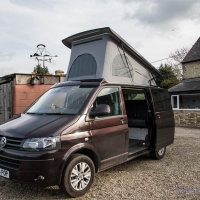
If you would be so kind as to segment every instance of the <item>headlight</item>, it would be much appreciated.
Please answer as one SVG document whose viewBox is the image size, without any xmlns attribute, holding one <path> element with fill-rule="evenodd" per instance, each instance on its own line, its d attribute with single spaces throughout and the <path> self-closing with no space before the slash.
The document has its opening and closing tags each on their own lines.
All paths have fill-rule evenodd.
<svg viewBox="0 0 200 200">
<path fill-rule="evenodd" d="M 56 137 L 37 138 L 28 139 L 24 142 L 23 147 L 25 149 L 30 151 L 34 151 L 49 150 L 57 149 L 61 148 L 61 145 L 60 136 L 56 136 Z"/>
</svg>

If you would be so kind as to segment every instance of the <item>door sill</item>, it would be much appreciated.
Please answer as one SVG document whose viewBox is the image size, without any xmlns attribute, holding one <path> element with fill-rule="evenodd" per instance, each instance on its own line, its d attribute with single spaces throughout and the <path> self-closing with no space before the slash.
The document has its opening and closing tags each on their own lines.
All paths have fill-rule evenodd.
<svg viewBox="0 0 200 200">
<path fill-rule="evenodd" d="M 138 147 L 138 146 L 132 149 L 131 150 L 128 154 L 128 160 L 132 159 L 133 158 L 137 157 L 141 155 L 146 154 L 150 152 L 151 152 L 152 149 L 148 147 L 144 147 L 146 146 Z"/>
</svg>

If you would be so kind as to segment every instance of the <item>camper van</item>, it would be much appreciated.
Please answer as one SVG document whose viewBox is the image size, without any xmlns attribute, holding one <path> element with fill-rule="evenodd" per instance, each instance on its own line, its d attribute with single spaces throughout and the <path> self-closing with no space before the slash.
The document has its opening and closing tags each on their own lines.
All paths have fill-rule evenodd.
<svg viewBox="0 0 200 200">
<path fill-rule="evenodd" d="M 62 41 L 64 45 L 71 49 L 71 55 L 65 81 L 56 84 L 39 98 L 23 113 L 13 118 L 8 122 L 0 126 L 0 176 L 23 183 L 38 184 L 47 186 L 58 185 L 63 192 L 74 198 L 85 194 L 91 186 L 96 173 L 138 157 L 145 154 L 149 154 L 151 158 L 159 160 L 164 157 L 167 146 L 174 142 L 174 120 L 168 92 L 156 86 L 155 78 L 162 76 L 158 71 L 123 39 L 110 28 L 101 28 L 80 33 L 70 36 Z"/>
</svg>

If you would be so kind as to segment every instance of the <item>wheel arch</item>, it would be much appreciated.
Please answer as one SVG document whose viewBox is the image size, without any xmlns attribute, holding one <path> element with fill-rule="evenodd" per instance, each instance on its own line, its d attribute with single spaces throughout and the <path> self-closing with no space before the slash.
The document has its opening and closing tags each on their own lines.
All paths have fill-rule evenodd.
<svg viewBox="0 0 200 200">
<path fill-rule="evenodd" d="M 84 144 L 79 144 L 74 146 L 70 149 L 69 149 L 63 157 L 62 162 L 63 162 L 62 164 L 60 176 L 59 183 L 60 184 L 62 179 L 64 170 L 66 166 L 69 162 L 71 157 L 73 156 L 71 155 L 77 154 L 81 154 L 87 156 L 91 159 L 94 164 L 95 168 L 95 172 L 97 173 L 99 168 L 99 157 L 97 153 L 93 150 L 89 144 L 89 146 Z"/>
<path fill-rule="evenodd" d="M 95 167 L 95 172 L 98 172 L 99 164 L 98 158 L 97 157 L 95 153 L 90 149 L 85 148 L 81 149 L 73 153 L 74 155 L 76 153 L 85 155 L 89 157 L 93 162 Z"/>
</svg>

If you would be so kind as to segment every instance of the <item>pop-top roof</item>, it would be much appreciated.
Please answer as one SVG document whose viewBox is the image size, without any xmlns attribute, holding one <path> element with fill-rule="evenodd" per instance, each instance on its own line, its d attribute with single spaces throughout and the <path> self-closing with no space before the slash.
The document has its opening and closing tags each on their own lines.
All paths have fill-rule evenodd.
<svg viewBox="0 0 200 200">
<path fill-rule="evenodd" d="M 104 34 L 108 34 L 113 37 L 113 38 L 124 46 L 124 48 L 130 52 L 130 54 L 132 54 L 142 63 L 151 71 L 158 77 L 162 76 L 156 68 L 152 65 L 142 56 L 130 45 L 121 37 L 110 28 L 108 27 L 103 28 L 95 29 L 79 33 L 66 38 L 67 39 L 63 39 L 62 42 L 64 45 L 71 49 L 72 48 L 72 44 L 73 42 L 81 40 L 92 37 Z"/>
</svg>

